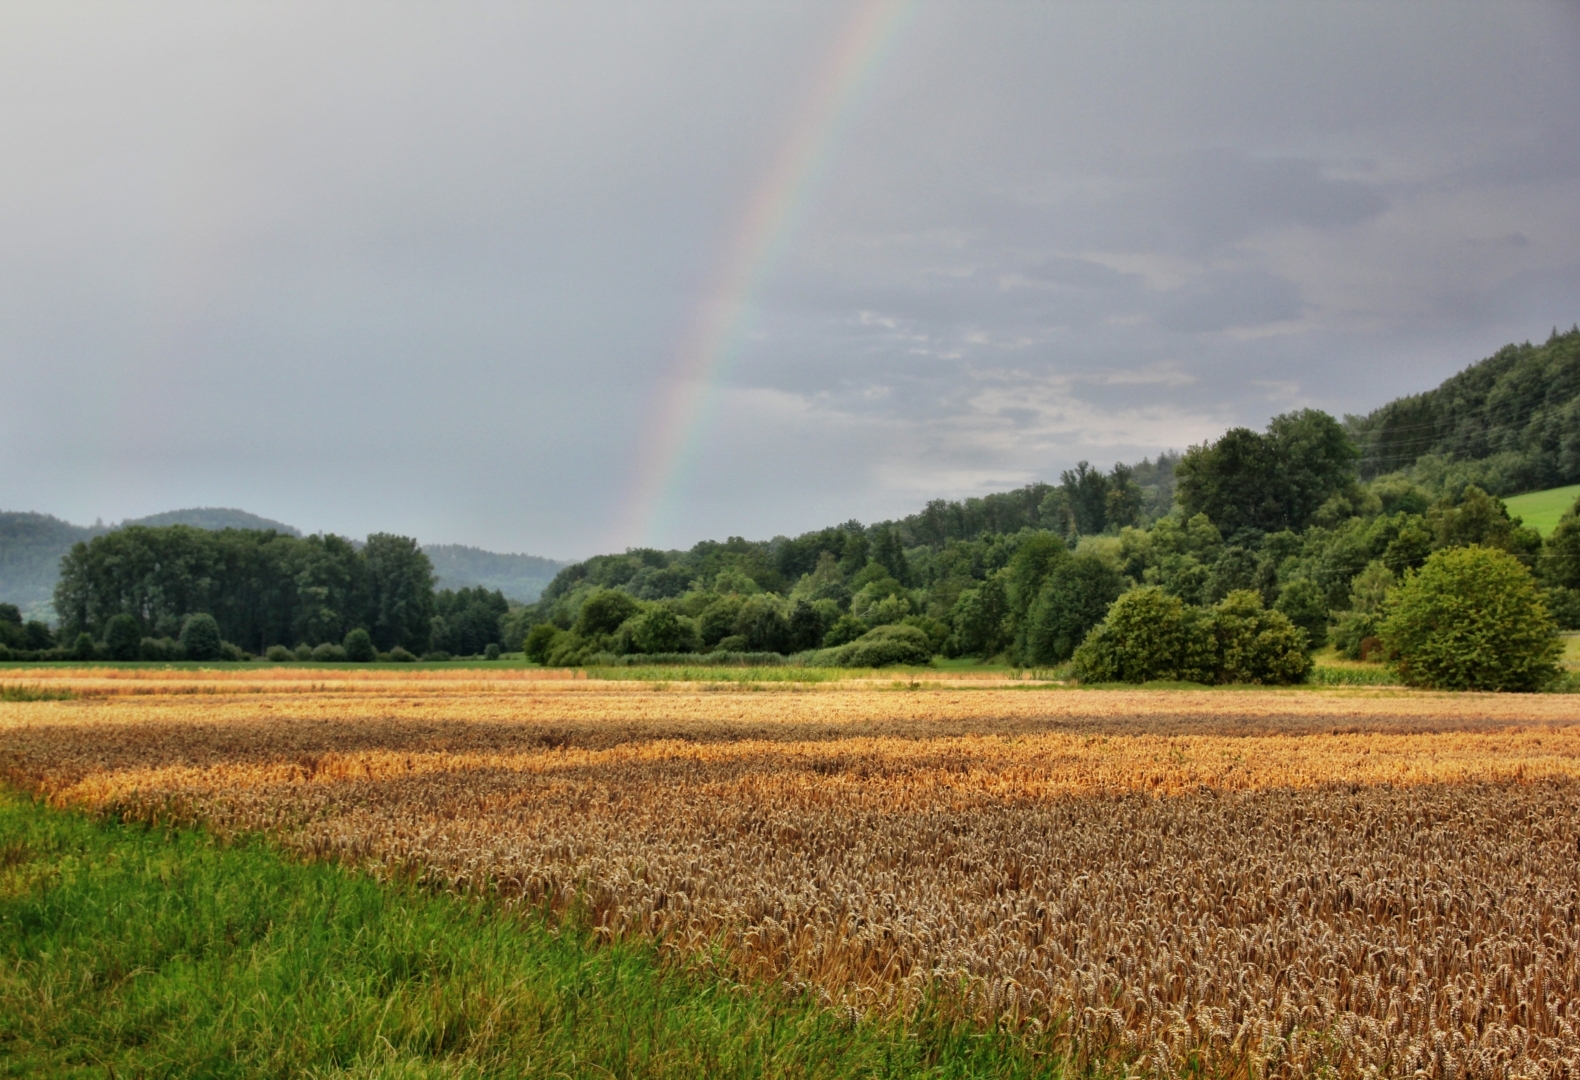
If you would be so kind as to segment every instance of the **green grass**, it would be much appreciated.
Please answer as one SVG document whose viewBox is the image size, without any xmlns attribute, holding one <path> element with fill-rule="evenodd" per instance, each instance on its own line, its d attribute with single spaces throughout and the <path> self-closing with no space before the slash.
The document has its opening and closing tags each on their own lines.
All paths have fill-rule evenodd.
<svg viewBox="0 0 1580 1080">
<path fill-rule="evenodd" d="M 555 932 L 536 915 L 510 913 L 487 901 L 434 894 L 372 880 L 333 865 L 293 863 L 256 839 L 227 845 L 204 833 L 98 821 L 0 791 L 0 1076 L 141 1077 L 1002 1077 L 1048 1075 L 1057 1064 L 1008 1036 L 945 1020 L 936 1008 L 909 1022 L 854 1019 L 766 987 L 742 987 L 705 972 L 666 966 L 642 943 L 599 944 L 575 928 Z"/>
<path fill-rule="evenodd" d="M 1520 516 L 1526 526 L 1532 527 L 1545 536 L 1555 527 L 1563 514 L 1571 508 L 1580 497 L 1580 484 L 1562 487 L 1510 497 L 1503 500 L 1510 514 Z"/>
</svg>

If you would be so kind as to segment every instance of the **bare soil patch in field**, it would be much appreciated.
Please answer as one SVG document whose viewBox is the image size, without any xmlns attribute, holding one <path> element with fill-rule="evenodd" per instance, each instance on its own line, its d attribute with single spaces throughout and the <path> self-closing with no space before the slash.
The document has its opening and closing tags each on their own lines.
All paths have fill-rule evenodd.
<svg viewBox="0 0 1580 1080">
<path fill-rule="evenodd" d="M 272 833 L 296 851 L 576 912 L 609 935 L 648 934 L 691 954 L 718 943 L 736 966 L 863 1009 L 911 1008 L 923 994 L 945 992 L 986 1021 L 1060 1029 L 1081 1057 L 1171 1075 L 1198 1063 L 1213 1073 L 1565 1077 L 1580 1069 L 1580 731 L 1574 698 L 1351 692 L 1192 692 L 815 688 L 751 693 L 520 680 L 346 680 L 329 689 L 233 680 L 211 695 L 175 672 L 164 692 L 0 704 L 0 764 L 10 781 L 66 805 Z"/>
</svg>

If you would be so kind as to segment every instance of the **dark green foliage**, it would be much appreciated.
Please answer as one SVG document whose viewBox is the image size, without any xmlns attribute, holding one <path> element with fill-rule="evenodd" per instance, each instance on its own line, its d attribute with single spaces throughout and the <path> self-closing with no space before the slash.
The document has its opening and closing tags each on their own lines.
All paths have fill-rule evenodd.
<svg viewBox="0 0 1580 1080">
<path fill-rule="evenodd" d="M 366 630 L 359 628 L 348 632 L 342 644 L 346 659 L 351 662 L 366 663 L 374 661 L 377 655 L 371 636 Z"/>
<path fill-rule="evenodd" d="M 347 651 L 343 646 L 325 642 L 314 647 L 310 654 L 310 659 L 315 662 L 322 663 L 343 662 L 348 659 Z"/>
<path fill-rule="evenodd" d="M 860 667 L 881 667 L 895 665 L 921 666 L 931 663 L 932 651 L 931 642 L 925 632 L 917 627 L 900 624 L 892 624 L 873 628 L 852 642 L 814 654 L 809 662 L 815 666 Z"/>
<path fill-rule="evenodd" d="M 1110 606 L 1124 591 L 1125 583 L 1119 572 L 1102 559 L 1089 553 L 1079 553 L 1055 564 L 1044 581 L 1029 617 L 1022 663 L 1037 665 L 1056 664 L 1069 659 L 1090 630 L 1104 620 Z"/>
<path fill-rule="evenodd" d="M 1420 570 L 1409 573 L 1389 597 L 1380 635 L 1406 684 L 1456 690 L 1536 690 L 1557 675 L 1555 660 L 1562 650 L 1554 624 L 1530 571 L 1514 556 L 1492 547 L 1451 548 L 1433 554 Z"/>
<path fill-rule="evenodd" d="M 90 661 L 96 659 L 96 649 L 94 640 L 91 634 L 84 632 L 77 635 L 70 651 L 70 659 L 82 661 Z"/>
<path fill-rule="evenodd" d="M 1325 647 L 1328 640 L 1328 628 L 1330 616 L 1326 592 L 1316 582 L 1306 578 L 1302 578 L 1290 582 L 1283 587 L 1274 606 L 1275 610 L 1287 618 L 1292 624 L 1305 632 L 1309 649 L 1314 650 Z"/>
<path fill-rule="evenodd" d="M 1110 479 L 1084 461 L 1079 461 L 1075 469 L 1062 472 L 1060 488 L 1067 498 L 1076 531 L 1084 535 L 1095 535 L 1103 532 L 1106 528 L 1110 489 Z"/>
<path fill-rule="evenodd" d="M 167 662 L 179 658 L 180 649 L 178 644 L 169 638 L 143 637 L 140 643 L 139 650 L 139 659 L 144 661 Z"/>
<path fill-rule="evenodd" d="M 1135 469 L 1122 463 L 1117 463 L 1110 475 L 1106 500 L 1105 528 L 1133 527 L 1139 524 L 1143 509 L 1144 496 L 1141 487 L 1134 481 Z"/>
<path fill-rule="evenodd" d="M 1008 622 L 1010 611 L 1007 591 L 1001 576 L 995 575 L 988 578 L 975 588 L 967 589 L 960 594 L 951 614 L 954 630 L 950 650 L 952 655 L 990 657 L 1001 651 L 1009 641 Z"/>
<path fill-rule="evenodd" d="M 21 644 L 23 648 L 36 651 L 56 648 L 57 642 L 55 636 L 46 624 L 37 620 L 29 620 L 23 627 Z"/>
<path fill-rule="evenodd" d="M 1501 495 L 1556 487 L 1580 481 L 1580 329 L 1555 334 L 1542 345 L 1510 345 L 1425 393 L 1396 400 L 1366 416 L 1349 420 L 1350 429 L 1361 450 L 1360 474 L 1368 478 L 1407 469 L 1429 456 L 1447 463 L 1486 462 L 1487 468 L 1462 471 L 1469 480 Z"/>
<path fill-rule="evenodd" d="M 1580 500 L 1564 514 L 1548 537 L 1540 563 L 1540 569 L 1543 577 L 1550 585 L 1571 590 L 1580 590 Z"/>
<path fill-rule="evenodd" d="M 128 526 L 76 545 L 63 559 L 54 602 L 66 633 L 101 633 L 116 614 L 131 614 L 155 637 L 177 634 L 187 615 L 202 611 L 216 618 L 222 638 L 259 653 L 272 644 L 336 642 L 357 626 L 368 630 L 380 647 L 401 643 L 425 648 L 432 611 L 432 575 L 425 556 L 409 538 L 374 535 L 359 553 L 349 542 L 336 536 L 291 537 L 272 532 L 229 530 L 212 532 L 181 524 L 164 527 Z"/>
<path fill-rule="evenodd" d="M 678 653 L 691 651 L 696 645 L 691 628 L 670 608 L 663 606 L 654 606 L 633 617 L 624 625 L 629 628 L 628 639 L 628 651 L 645 654 Z"/>
<path fill-rule="evenodd" d="M 600 634 L 613 634 L 625 621 L 638 613 L 640 604 L 626 593 L 613 589 L 605 589 L 594 593 L 583 602 L 574 632 L 584 637 Z"/>
<path fill-rule="evenodd" d="M 813 603 L 806 600 L 797 600 L 791 608 L 787 621 L 788 649 L 794 653 L 818 648 L 823 642 L 827 629 L 823 614 Z"/>
<path fill-rule="evenodd" d="M 1533 530 L 1520 527 L 1510 517 L 1503 503 L 1475 486 L 1468 486 L 1456 496 L 1446 496 L 1431 508 L 1426 516 L 1427 524 L 1433 534 L 1436 548 L 1479 546 L 1497 548 L 1514 554 L 1529 565 L 1534 565 L 1542 544 L 1540 536 Z"/>
<path fill-rule="evenodd" d="M 496 643 L 491 643 L 485 648 L 483 656 L 485 660 L 493 661 L 499 659 L 501 655 L 500 646 Z"/>
<path fill-rule="evenodd" d="M 409 648 L 425 647 L 434 611 L 434 576 L 431 563 L 414 539 L 379 532 L 370 536 L 359 554 L 366 569 L 367 590 L 366 609 L 366 628 L 378 649 L 387 650 L 397 645 Z"/>
<path fill-rule="evenodd" d="M 104 639 L 106 651 L 109 659 L 121 661 L 129 661 L 138 659 L 143 635 L 142 629 L 132 615 L 123 612 L 110 618 L 105 627 Z"/>
<path fill-rule="evenodd" d="M 1303 682 L 1312 668 L 1306 634 L 1281 612 L 1265 610 L 1259 593 L 1250 590 L 1232 592 L 1212 609 L 1208 623 L 1214 643 L 1215 669 L 1213 681 L 1220 684 L 1239 683 L 1279 685 Z"/>
<path fill-rule="evenodd" d="M 749 597 L 742 603 L 732 628 L 734 633 L 730 636 L 740 638 L 742 643 L 728 651 L 765 652 L 784 652 L 788 650 L 790 640 L 788 623 L 781 609 L 782 602 L 776 597 L 759 595 Z"/>
<path fill-rule="evenodd" d="M 846 614 L 839 616 L 826 633 L 823 642 L 824 647 L 831 648 L 842 646 L 854 641 L 866 633 L 868 629 L 865 623 L 854 616 Z"/>
<path fill-rule="evenodd" d="M 1086 682 L 1145 682 L 1157 680 L 1214 683 L 1284 684 L 1303 681 L 1311 667 L 1304 634 L 1279 612 L 1264 609 L 1259 593 L 1251 590 L 1234 591 L 1210 611 L 1190 605 L 1156 587 L 1144 587 L 1125 594 L 1114 603 L 1105 621 L 1090 633 L 1074 655 L 1076 676 Z"/>
<path fill-rule="evenodd" d="M 490 644 L 502 645 L 503 621 L 509 610 L 509 605 L 502 592 L 479 589 L 464 588 L 457 591 L 443 590 L 435 595 L 435 615 L 431 623 L 429 641 L 432 646 L 461 656 L 473 656 L 483 654 Z"/>
<path fill-rule="evenodd" d="M 180 630 L 180 643 L 184 659 L 201 662 L 219 659 L 221 655 L 221 635 L 219 625 L 212 615 L 205 613 L 197 613 L 187 617 Z"/>
<path fill-rule="evenodd" d="M 298 661 L 306 661 L 312 659 L 314 648 L 306 643 L 301 643 L 293 650 Z"/>
<path fill-rule="evenodd" d="M 1356 451 L 1341 425 L 1325 413 L 1309 409 L 1276 417 L 1263 435 L 1245 428 L 1234 428 L 1214 443 L 1191 447 L 1176 469 L 1178 501 L 1186 517 L 1202 513 L 1228 533 L 1247 527 L 1269 532 L 1305 528 L 1317 511 L 1330 497 L 1354 482 Z"/>
<path fill-rule="evenodd" d="M 736 594 L 720 597 L 708 604 L 698 618 L 698 629 L 703 645 L 710 647 L 715 646 L 726 637 L 733 634 L 736 619 L 744 603 L 744 598 Z"/>
<path fill-rule="evenodd" d="M 409 663 L 417 661 L 416 655 L 403 647 L 397 646 L 388 652 L 388 658 L 391 662 L 402 663 Z"/>
<path fill-rule="evenodd" d="M 281 645 L 273 645 L 266 650 L 265 659 L 274 663 L 292 662 L 297 658 L 292 651 Z"/>
<path fill-rule="evenodd" d="M 1084 682 L 1144 682 L 1156 680 L 1208 683 L 1214 676 L 1215 663 L 1213 639 L 1203 611 L 1152 585 L 1128 592 L 1113 603 L 1104 622 L 1091 631 L 1074 653 L 1075 674 Z"/>
<path fill-rule="evenodd" d="M 541 664 L 545 662 L 554 639 L 564 632 L 550 623 L 540 623 L 532 628 L 525 637 L 523 647 L 526 658 L 531 662 Z"/>
</svg>

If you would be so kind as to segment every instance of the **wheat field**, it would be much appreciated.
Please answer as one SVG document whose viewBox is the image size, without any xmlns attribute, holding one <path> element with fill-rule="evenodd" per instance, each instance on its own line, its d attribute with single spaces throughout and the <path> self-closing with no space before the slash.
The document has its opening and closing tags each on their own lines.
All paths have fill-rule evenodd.
<svg viewBox="0 0 1580 1080">
<path fill-rule="evenodd" d="M 947 682 L 895 687 L 865 682 L 755 688 L 486 677 L 340 678 L 79 671 L 49 677 L 76 700 L 0 703 L 0 765 L 8 781 L 63 806 L 271 835 L 296 852 L 565 913 L 610 936 L 647 935 L 694 963 L 703 958 L 858 1013 L 910 1010 L 927 997 L 1054 1045 L 1074 1063 L 1140 1075 L 1574 1077 L 1580 1072 L 1580 719 L 1573 697 L 1416 694 L 1396 691 L 1066 691 Z"/>
</svg>

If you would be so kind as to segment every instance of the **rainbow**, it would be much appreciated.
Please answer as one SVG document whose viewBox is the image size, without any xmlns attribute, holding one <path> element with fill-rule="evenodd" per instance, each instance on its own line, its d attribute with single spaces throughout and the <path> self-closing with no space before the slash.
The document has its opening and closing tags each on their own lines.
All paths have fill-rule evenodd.
<svg viewBox="0 0 1580 1080">
<path fill-rule="evenodd" d="M 705 431 L 712 390 L 738 354 L 762 290 L 811 201 L 838 142 L 911 13 L 915 0 L 863 0 L 842 28 L 801 117 L 747 205 L 718 274 L 700 302 L 677 352 L 674 368 L 640 447 L 620 530 L 622 541 L 653 542 L 666 510 L 676 507 Z"/>
</svg>

